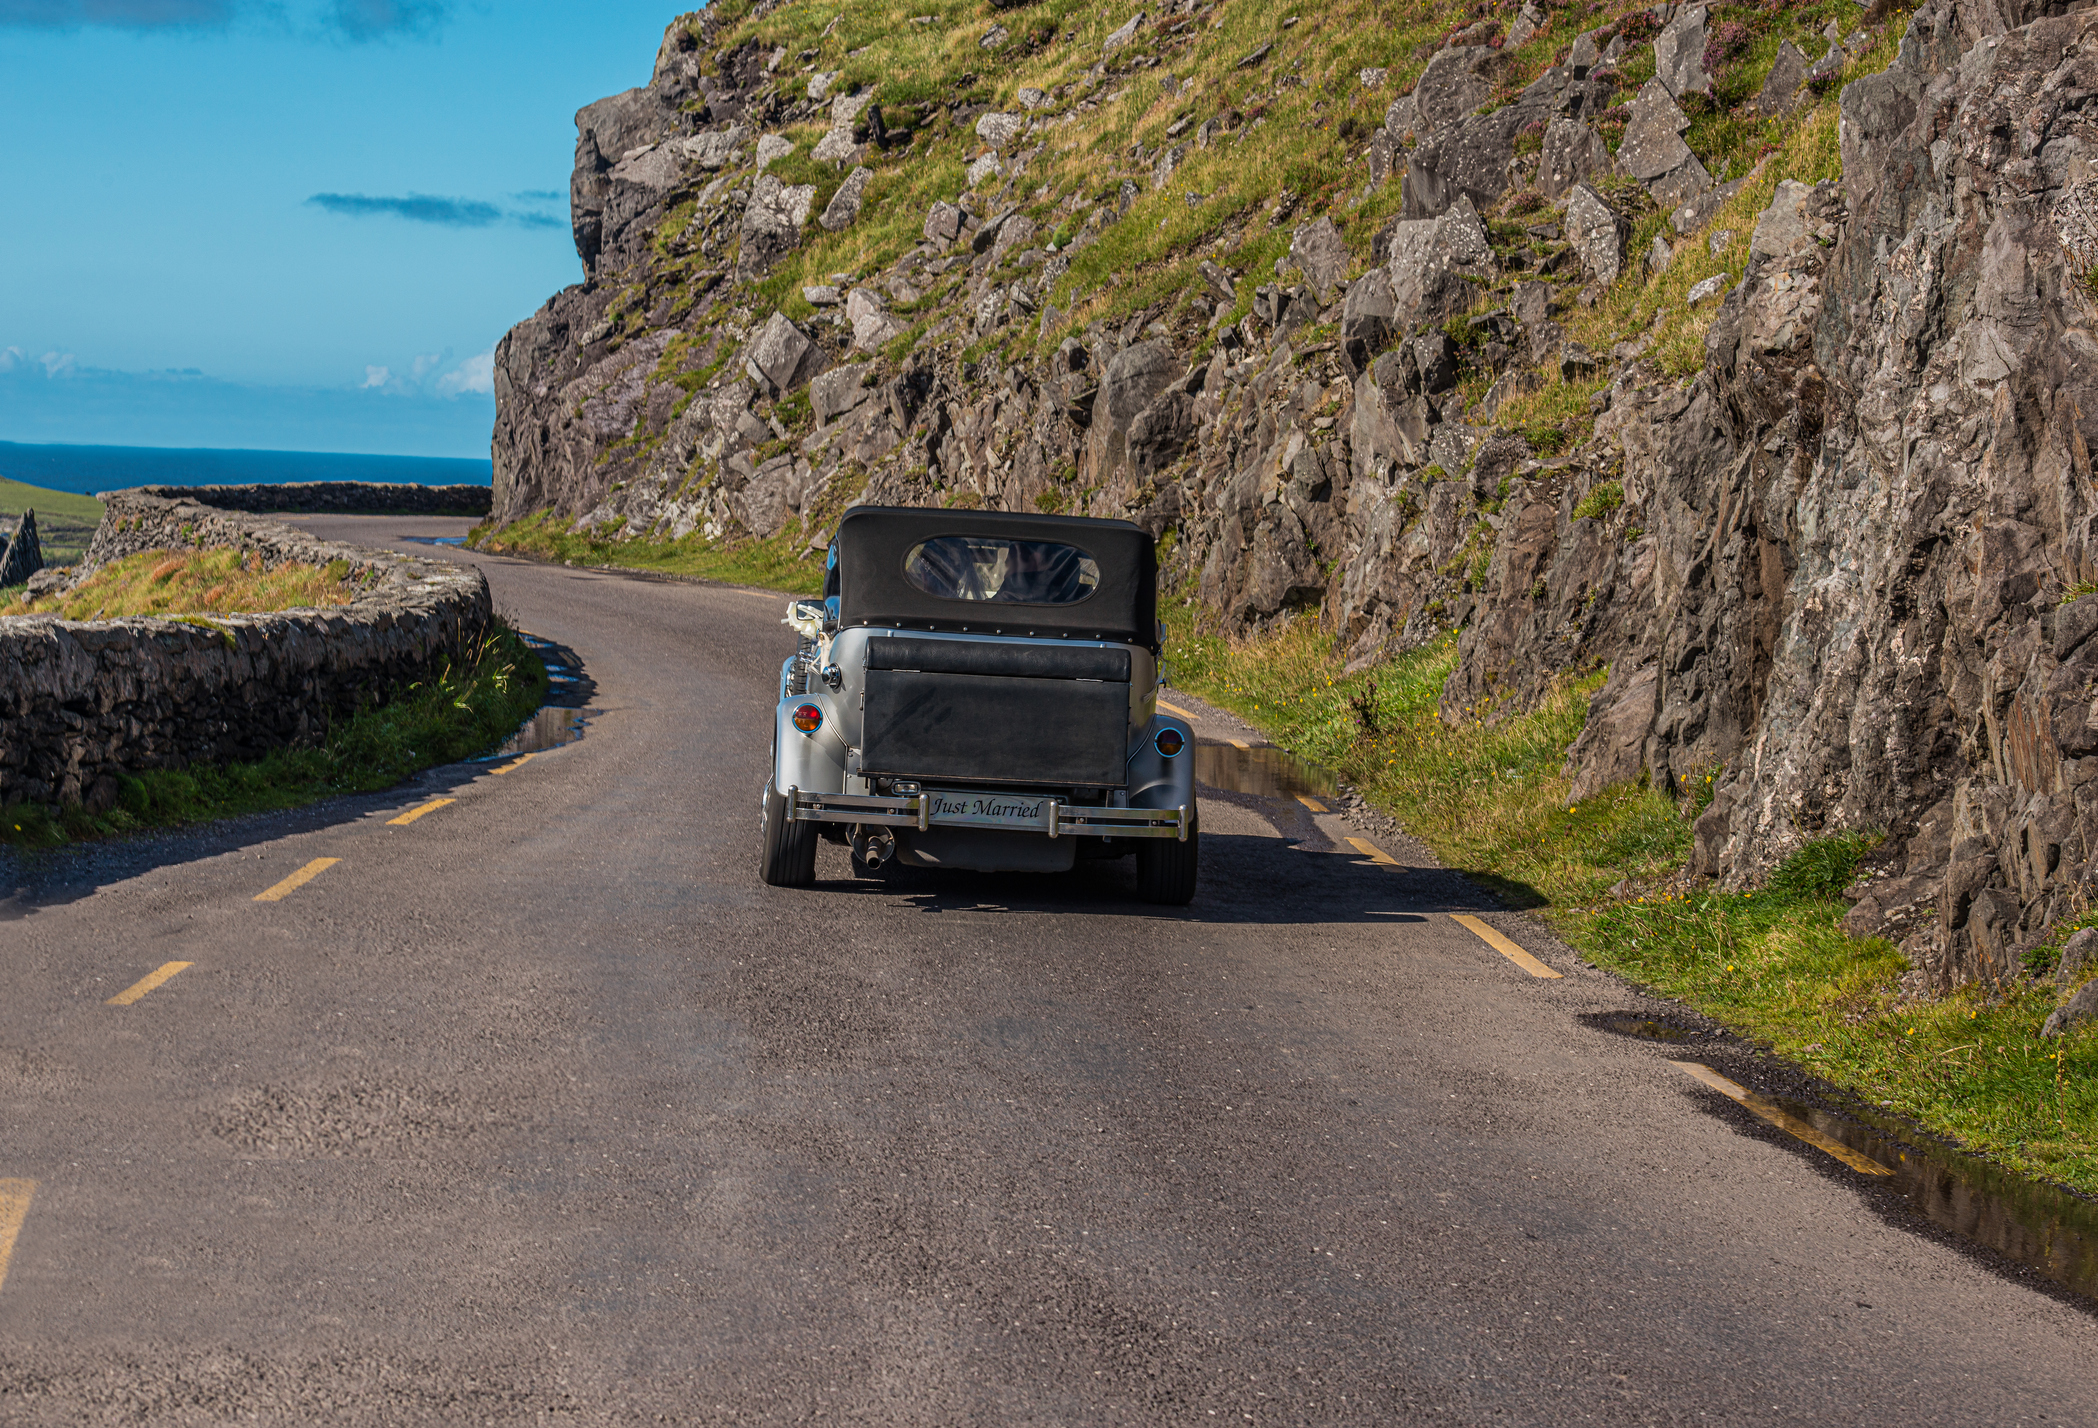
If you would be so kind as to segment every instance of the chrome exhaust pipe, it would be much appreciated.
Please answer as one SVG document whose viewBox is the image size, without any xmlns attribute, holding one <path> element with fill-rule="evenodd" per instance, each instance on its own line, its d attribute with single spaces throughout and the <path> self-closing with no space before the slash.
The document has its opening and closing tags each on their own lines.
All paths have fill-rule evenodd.
<svg viewBox="0 0 2098 1428">
<path fill-rule="evenodd" d="M 869 870 L 877 869 L 894 858 L 895 847 L 892 835 L 885 831 L 867 832 L 862 830 L 852 839 L 852 847 L 855 857 Z"/>
</svg>

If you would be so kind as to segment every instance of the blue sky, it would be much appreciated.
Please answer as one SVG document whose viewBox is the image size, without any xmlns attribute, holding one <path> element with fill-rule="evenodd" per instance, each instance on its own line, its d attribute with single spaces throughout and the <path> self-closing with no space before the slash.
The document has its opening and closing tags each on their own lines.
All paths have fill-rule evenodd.
<svg viewBox="0 0 2098 1428">
<path fill-rule="evenodd" d="M 493 412 L 488 355 L 503 332 L 581 274 L 566 221 L 576 108 L 646 80 L 665 24 L 693 1 L 415 0 L 0 0 L 0 118 L 11 138 L 4 163 L 7 221 L 0 225 L 0 441 L 209 446 L 485 457 Z"/>
</svg>

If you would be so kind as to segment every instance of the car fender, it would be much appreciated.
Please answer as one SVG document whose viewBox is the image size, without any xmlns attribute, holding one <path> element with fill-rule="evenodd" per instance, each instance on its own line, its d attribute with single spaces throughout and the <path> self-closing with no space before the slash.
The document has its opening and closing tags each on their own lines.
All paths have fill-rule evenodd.
<svg viewBox="0 0 2098 1428">
<path fill-rule="evenodd" d="M 841 732 L 836 700 L 826 691 L 784 700 L 776 708 L 773 781 L 776 789 L 798 788 L 810 792 L 841 793 L 845 791 L 846 746 Z M 813 704 L 823 711 L 823 721 L 814 735 L 802 733 L 792 722 L 794 711 L 804 704 Z"/>
<path fill-rule="evenodd" d="M 1191 726 L 1186 720 L 1155 713 L 1129 759 L 1127 769 L 1128 806 L 1138 808 L 1161 808 L 1194 807 L 1196 803 L 1194 768 L 1195 737 Z M 1158 750 L 1157 739 L 1166 728 L 1179 731 L 1184 745 L 1178 754 L 1168 758 Z"/>
</svg>

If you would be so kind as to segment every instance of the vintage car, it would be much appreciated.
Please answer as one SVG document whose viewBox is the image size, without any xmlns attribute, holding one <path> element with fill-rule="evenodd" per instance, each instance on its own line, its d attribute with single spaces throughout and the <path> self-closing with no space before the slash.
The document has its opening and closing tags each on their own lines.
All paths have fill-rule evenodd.
<svg viewBox="0 0 2098 1428">
<path fill-rule="evenodd" d="M 849 845 L 856 874 L 879 877 L 887 865 L 991 871 L 1066 871 L 1079 859 L 1135 856 L 1139 895 L 1161 904 L 1187 904 L 1196 890 L 1199 834 L 1190 726 L 1158 712 L 1162 627 L 1156 617 L 1156 563 L 1151 536 L 1128 522 L 986 511 L 858 506 L 844 514 L 830 548 L 824 600 L 795 602 L 786 621 L 802 638 L 783 667 L 770 778 L 764 793 L 760 875 L 775 887 L 811 886 L 819 836 Z"/>
</svg>

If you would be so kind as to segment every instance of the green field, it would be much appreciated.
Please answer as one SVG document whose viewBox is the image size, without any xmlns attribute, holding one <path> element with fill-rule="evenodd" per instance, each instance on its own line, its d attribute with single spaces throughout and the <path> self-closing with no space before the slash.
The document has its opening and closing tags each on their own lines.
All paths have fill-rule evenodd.
<svg viewBox="0 0 2098 1428">
<path fill-rule="evenodd" d="M 21 483 L 0 476 L 0 514 L 11 523 L 29 509 L 35 510 L 41 549 L 47 566 L 71 564 L 83 554 L 104 512 L 102 503 L 91 496 L 50 490 Z"/>
</svg>

